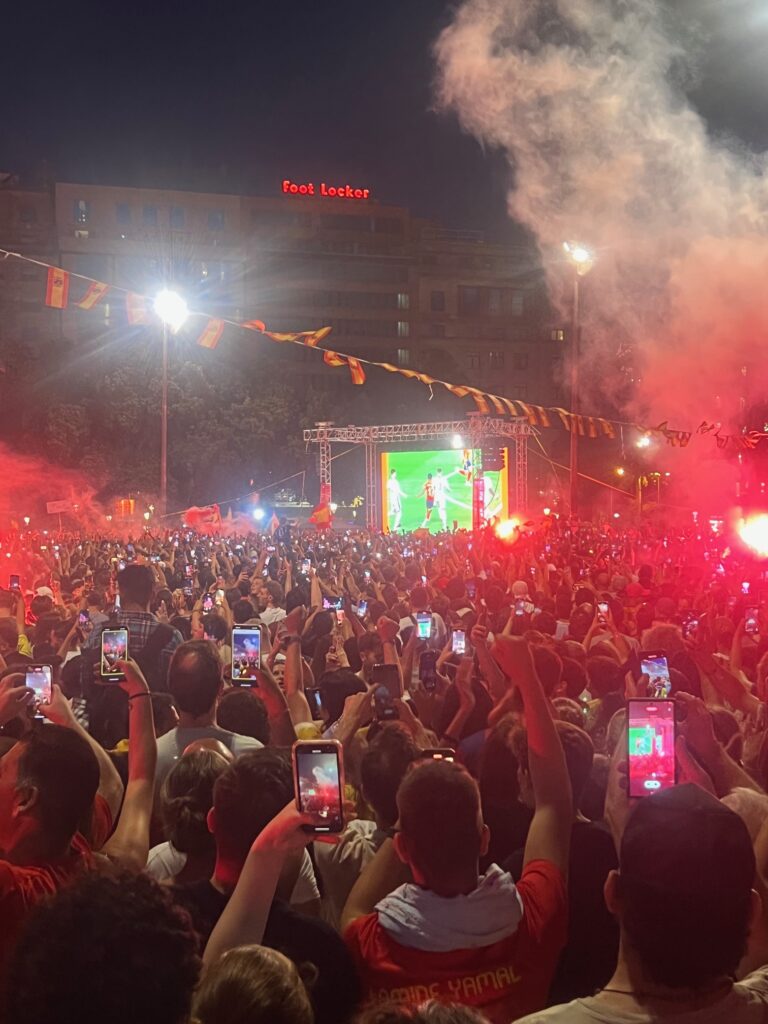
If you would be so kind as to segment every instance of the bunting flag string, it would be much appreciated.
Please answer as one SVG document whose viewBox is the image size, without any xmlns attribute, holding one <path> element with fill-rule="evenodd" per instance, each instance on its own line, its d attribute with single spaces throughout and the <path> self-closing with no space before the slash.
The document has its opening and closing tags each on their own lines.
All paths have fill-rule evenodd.
<svg viewBox="0 0 768 1024">
<path fill-rule="evenodd" d="M 264 322 L 257 319 L 242 321 L 211 317 L 203 312 L 190 312 L 189 317 L 205 319 L 205 324 L 196 341 L 203 348 L 215 350 L 227 326 L 254 331 L 274 342 L 296 344 L 312 348 L 322 353 L 324 363 L 330 367 L 348 368 L 353 384 L 360 386 L 367 382 L 366 367 L 372 367 L 416 381 L 429 388 L 431 398 L 434 385 L 442 387 L 458 398 L 472 398 L 478 413 L 525 418 L 531 427 L 549 429 L 557 420 L 567 432 L 576 431 L 580 437 L 615 439 L 618 428 L 629 427 L 674 447 L 686 448 L 694 436 L 713 436 L 718 449 L 752 450 L 768 438 L 768 431 L 745 431 L 740 434 L 722 434 L 722 424 L 702 421 L 695 431 L 671 429 L 666 421 L 652 427 L 573 412 L 559 407 L 545 407 L 497 395 L 466 384 L 456 384 L 438 379 L 419 371 L 344 353 L 319 346 L 331 332 L 329 325 L 312 331 L 294 332 L 276 332 L 268 330 Z M 40 260 L 0 248 L 0 259 L 11 258 L 39 266 L 47 271 L 45 305 L 53 309 L 64 310 L 68 309 L 71 279 L 87 282 L 86 292 L 73 305 L 82 310 L 92 310 L 109 291 L 124 295 L 127 320 L 130 326 L 149 325 L 152 321 L 150 315 L 151 301 L 145 296 L 44 262 Z"/>
</svg>

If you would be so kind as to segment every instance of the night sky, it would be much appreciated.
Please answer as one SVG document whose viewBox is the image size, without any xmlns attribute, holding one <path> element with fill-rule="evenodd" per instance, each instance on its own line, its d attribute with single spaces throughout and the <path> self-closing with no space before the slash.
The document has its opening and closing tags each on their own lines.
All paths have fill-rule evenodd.
<svg viewBox="0 0 768 1024">
<path fill-rule="evenodd" d="M 159 1 L 126 4 L 73 1 L 66 5 L 30 4 L 4 15 L 3 82 L 0 91 L 0 169 L 34 176 L 45 160 L 58 180 L 190 188 L 215 191 L 277 195 L 281 178 L 336 180 L 370 188 L 377 199 L 408 204 L 415 212 L 457 226 L 470 226 L 506 233 L 504 195 L 511 176 L 504 160 L 461 133 L 454 118 L 432 110 L 432 43 L 454 7 L 443 0 L 332 0 L 331 4 L 307 0 L 269 4 L 255 0 L 219 4 Z M 768 148 L 768 71 L 764 56 L 768 42 L 768 4 L 760 0 L 671 0 L 677 14 L 690 10 L 704 17 L 694 101 L 717 133 L 727 132 L 755 149 Z"/>
</svg>

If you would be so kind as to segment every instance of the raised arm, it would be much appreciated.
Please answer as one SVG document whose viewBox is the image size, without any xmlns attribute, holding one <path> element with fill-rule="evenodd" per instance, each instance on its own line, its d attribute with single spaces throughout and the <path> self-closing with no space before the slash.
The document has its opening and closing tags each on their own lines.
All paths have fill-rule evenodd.
<svg viewBox="0 0 768 1024">
<path fill-rule="evenodd" d="M 529 748 L 529 766 L 535 801 L 535 810 L 524 852 L 524 865 L 536 860 L 551 861 L 567 878 L 570 838 L 573 814 L 571 787 L 564 755 L 547 700 L 535 669 L 528 644 L 522 639 L 501 637 L 496 640 L 492 653 L 501 668 L 519 690 L 523 701 Z"/>
</svg>

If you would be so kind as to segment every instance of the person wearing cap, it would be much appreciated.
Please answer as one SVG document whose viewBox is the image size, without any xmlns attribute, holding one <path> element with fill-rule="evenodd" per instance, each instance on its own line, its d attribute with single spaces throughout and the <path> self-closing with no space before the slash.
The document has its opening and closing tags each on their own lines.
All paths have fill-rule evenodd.
<svg viewBox="0 0 768 1024">
<path fill-rule="evenodd" d="M 620 924 L 619 962 L 608 984 L 595 995 L 524 1017 L 525 1024 L 635 1024 L 662 1021 L 666 1024 L 746 1024 L 768 1020 L 768 967 L 754 972 L 741 981 L 733 981 L 746 950 L 750 934 L 762 911 L 760 898 L 753 888 L 756 864 L 750 836 L 742 819 L 709 793 L 693 784 L 685 784 L 638 801 L 629 815 L 619 846 L 619 869 L 610 873 L 605 886 L 605 902 Z"/>
</svg>

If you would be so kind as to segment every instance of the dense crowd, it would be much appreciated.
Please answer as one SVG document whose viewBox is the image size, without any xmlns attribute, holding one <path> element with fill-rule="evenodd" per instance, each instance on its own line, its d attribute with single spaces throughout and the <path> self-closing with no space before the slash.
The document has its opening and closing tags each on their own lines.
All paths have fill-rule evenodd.
<svg viewBox="0 0 768 1024">
<path fill-rule="evenodd" d="M 617 522 L 581 523 L 552 515 L 502 540 L 492 532 L 389 535 L 280 527 L 273 535 L 205 536 L 184 529 L 135 537 L 19 532 L 0 537 L 0 567 L 11 570 L 0 591 L 0 1019 L 11 1024 L 74 1021 L 225 1024 L 364 1024 L 496 1022 L 753 1022 L 768 1020 L 768 624 L 764 612 L 768 590 L 761 564 L 730 548 L 715 523 L 617 528 Z M 298 806 L 291 750 L 297 743 L 335 741 L 344 769 L 344 819 L 338 833 L 313 832 L 308 806 Z M 653 712 L 667 699 L 674 701 L 675 739 L 666 751 L 658 733 L 632 727 L 630 700 Z M 631 799 L 631 751 L 638 753 L 657 793 Z M 669 754 L 675 763 L 667 786 L 659 763 Z"/>
</svg>

